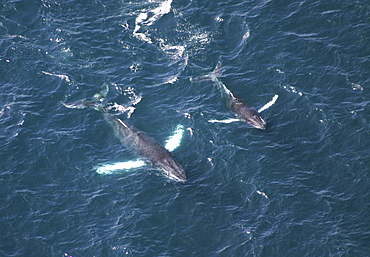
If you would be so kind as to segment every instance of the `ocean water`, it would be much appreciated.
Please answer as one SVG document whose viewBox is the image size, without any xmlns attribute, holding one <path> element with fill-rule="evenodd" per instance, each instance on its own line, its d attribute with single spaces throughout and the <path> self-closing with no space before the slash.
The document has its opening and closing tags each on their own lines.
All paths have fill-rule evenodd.
<svg viewBox="0 0 370 257">
<path fill-rule="evenodd" d="M 370 250 L 370 22 L 370 2 L 365 0 L 302 1 L 242 0 L 150 0 L 134 1 L 112 0 L 1 0 L 0 8 L 0 256 L 258 256 L 370 256 Z M 181 143 L 172 153 L 185 169 L 188 179 L 185 183 L 171 181 L 154 168 L 146 166 L 105 175 L 95 172 L 98 165 L 135 160 L 137 156 L 120 143 L 100 113 L 92 109 L 68 109 L 61 103 L 89 98 L 101 90 L 103 84 L 110 87 L 107 98 L 114 112 L 123 120 L 148 134 L 163 144 L 179 125 L 185 127 Z M 223 65 L 219 79 L 231 91 L 258 109 L 278 95 L 276 102 L 261 114 L 268 124 L 266 131 L 258 130 L 242 122 L 221 123 L 208 121 L 234 118 L 219 90 L 212 81 L 195 81 L 191 78 L 210 74 L 219 61 Z"/>
</svg>

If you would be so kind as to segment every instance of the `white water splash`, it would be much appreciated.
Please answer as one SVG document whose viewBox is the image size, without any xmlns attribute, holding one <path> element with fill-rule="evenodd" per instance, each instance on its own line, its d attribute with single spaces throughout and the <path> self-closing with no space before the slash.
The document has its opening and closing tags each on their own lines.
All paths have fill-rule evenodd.
<svg viewBox="0 0 370 257">
<path fill-rule="evenodd" d="M 363 91 L 364 89 L 363 88 L 360 84 L 352 83 L 351 82 L 352 88 L 352 90 L 357 91 Z"/>
<path fill-rule="evenodd" d="M 257 111 L 260 113 L 265 110 L 269 108 L 274 104 L 275 104 L 276 100 L 278 99 L 278 95 L 274 95 L 274 96 L 271 101 L 270 101 L 267 103 Z"/>
<path fill-rule="evenodd" d="M 181 59 L 183 56 L 186 49 L 185 50 L 185 46 L 179 45 L 175 46 L 167 44 L 166 44 L 165 40 L 161 39 L 159 39 L 160 47 L 162 51 L 167 53 L 171 58 L 172 59 Z"/>
<path fill-rule="evenodd" d="M 287 91 L 288 92 L 294 93 L 300 95 L 298 96 L 303 96 L 303 93 L 297 90 L 298 89 L 292 86 L 281 85 L 281 87 Z"/>
<path fill-rule="evenodd" d="M 174 75 L 176 76 L 174 76 L 170 78 L 165 82 L 163 83 L 166 84 L 174 84 L 177 80 L 178 82 L 178 76 Z"/>
<path fill-rule="evenodd" d="M 44 71 L 41 71 L 42 73 L 48 75 L 57 77 L 64 80 L 69 83 L 71 82 L 70 78 L 66 75 L 55 74 Z"/>
<path fill-rule="evenodd" d="M 127 118 L 131 118 L 131 116 L 134 112 L 136 108 L 133 106 L 131 106 L 121 105 L 117 103 L 113 103 L 113 104 L 105 109 L 110 110 L 116 111 L 120 113 L 124 113 L 127 112 Z"/>
<path fill-rule="evenodd" d="M 248 28 L 247 32 L 243 35 L 243 40 L 245 40 L 249 38 L 250 36 L 250 31 Z"/>
<path fill-rule="evenodd" d="M 150 44 L 152 43 L 152 41 L 147 34 L 147 33 L 143 32 L 139 32 L 143 25 L 148 27 L 155 23 L 158 20 L 164 15 L 170 12 L 171 8 L 172 0 L 167 0 L 159 5 L 158 7 L 154 9 L 144 13 L 140 13 L 135 20 L 135 28 L 133 34 L 137 38 Z M 149 19 L 149 14 L 153 14 Z"/>
<path fill-rule="evenodd" d="M 109 103 L 109 107 L 108 105 L 106 109 L 116 111 L 120 113 L 124 113 L 127 112 L 127 117 L 130 118 L 136 108 L 135 107 L 142 99 L 142 95 L 137 95 L 133 87 L 128 87 L 124 89 L 123 90 L 121 88 L 114 84 L 115 88 L 118 90 L 122 90 L 122 91 L 125 96 L 129 98 L 129 103 L 124 105 L 119 104 L 114 102 L 115 103 Z"/>
<path fill-rule="evenodd" d="M 136 19 L 135 20 L 135 28 L 133 34 L 135 37 L 150 44 L 152 43 L 151 39 L 144 33 L 141 32 L 137 32 L 140 30 L 141 26 L 142 23 L 147 19 L 148 15 L 147 13 L 140 13 Z"/>
<path fill-rule="evenodd" d="M 263 191 L 256 190 L 256 194 L 257 193 L 263 196 L 267 199 L 268 199 L 268 195 L 267 197 L 266 193 L 262 192 Z"/>
<path fill-rule="evenodd" d="M 164 52 L 171 60 L 170 65 L 174 65 L 178 67 L 178 72 L 175 74 L 169 77 L 164 83 L 165 84 L 172 84 L 179 80 L 178 79 L 178 78 L 183 70 L 184 70 L 188 63 L 188 59 L 189 59 L 188 55 L 186 52 L 186 47 L 182 45 L 171 45 L 167 43 L 164 39 L 159 39 L 159 46 L 160 50 Z"/>
<path fill-rule="evenodd" d="M 146 22 L 149 27 L 151 25 L 158 20 L 164 15 L 170 12 L 171 10 L 171 8 L 172 0 L 167 0 L 158 6 L 158 7 L 151 11 L 152 12 L 155 14 Z"/>
</svg>

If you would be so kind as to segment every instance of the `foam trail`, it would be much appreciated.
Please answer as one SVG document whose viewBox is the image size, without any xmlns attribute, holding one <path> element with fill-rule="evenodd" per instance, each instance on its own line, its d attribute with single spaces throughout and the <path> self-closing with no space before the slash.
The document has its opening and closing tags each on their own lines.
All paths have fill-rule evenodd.
<svg viewBox="0 0 370 257">
<path fill-rule="evenodd" d="M 275 104 L 276 100 L 278 99 L 278 95 L 274 95 L 274 96 L 271 101 L 270 101 L 258 110 L 259 114 L 260 113 L 265 110 L 269 108 L 274 104 Z"/>
<path fill-rule="evenodd" d="M 137 159 L 135 160 L 122 162 L 118 162 L 111 164 L 102 165 L 96 168 L 96 172 L 99 174 L 104 175 L 108 175 L 117 173 L 134 171 L 134 169 L 139 168 L 146 165 L 145 161 L 141 159 Z M 173 151 L 180 146 L 181 141 L 184 133 L 184 126 L 180 124 L 176 128 L 173 135 L 166 140 L 165 148 L 171 152 Z"/>
</svg>

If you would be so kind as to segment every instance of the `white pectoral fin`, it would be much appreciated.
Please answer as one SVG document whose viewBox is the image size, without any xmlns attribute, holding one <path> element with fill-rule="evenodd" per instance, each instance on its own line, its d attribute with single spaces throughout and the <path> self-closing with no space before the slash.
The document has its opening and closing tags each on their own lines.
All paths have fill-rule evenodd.
<svg viewBox="0 0 370 257">
<path fill-rule="evenodd" d="M 145 161 L 141 159 L 137 159 L 135 160 L 122 162 L 118 162 L 111 164 L 107 164 L 97 167 L 96 172 L 99 174 L 103 175 L 107 175 L 121 173 L 134 170 L 136 168 L 142 167 L 142 166 L 146 165 Z"/>
<path fill-rule="evenodd" d="M 270 101 L 267 103 L 257 111 L 260 113 L 265 110 L 269 108 L 274 104 L 275 104 L 275 103 L 278 98 L 278 96 L 279 95 L 275 94 L 271 101 Z"/>
<path fill-rule="evenodd" d="M 208 122 L 213 123 L 224 123 L 226 124 L 238 121 L 240 121 L 240 119 L 234 118 L 229 118 L 231 119 L 219 120 L 208 120 Z"/>
<path fill-rule="evenodd" d="M 179 124 L 176 128 L 173 135 L 166 140 L 165 147 L 168 151 L 172 152 L 173 151 L 180 146 L 183 135 L 185 130 L 183 125 Z"/>
</svg>

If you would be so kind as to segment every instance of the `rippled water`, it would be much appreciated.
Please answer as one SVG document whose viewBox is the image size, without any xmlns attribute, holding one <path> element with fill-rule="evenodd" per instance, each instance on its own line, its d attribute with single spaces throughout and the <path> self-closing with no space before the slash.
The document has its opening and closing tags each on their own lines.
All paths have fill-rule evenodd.
<svg viewBox="0 0 370 257">
<path fill-rule="evenodd" d="M 368 256 L 370 251 L 369 180 L 370 164 L 369 117 L 370 4 L 366 1 L 189 1 L 116 1 L 97 0 L 33 1 L 0 1 L 0 138 L 1 256 L 341 256 Z M 95 172 L 99 165 L 135 160 L 137 156 L 120 143 L 100 113 L 92 109 L 70 109 L 61 104 L 93 97 L 105 84 L 110 87 L 107 98 L 111 108 L 121 119 L 150 135 L 164 145 L 180 124 L 185 127 L 180 146 L 172 152 L 187 172 L 188 182 L 180 183 L 169 180 L 153 167 L 146 166 L 105 175 Z M 219 79 L 231 91 L 258 109 L 278 95 L 277 101 L 261 113 L 269 125 L 264 132 L 241 122 L 222 123 L 209 121 L 234 118 L 219 90 L 212 81 L 191 79 L 211 73 L 219 61 L 223 64 Z"/>
</svg>

